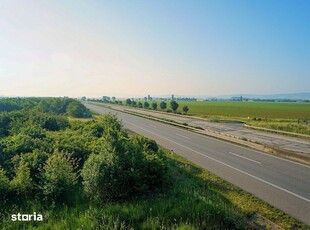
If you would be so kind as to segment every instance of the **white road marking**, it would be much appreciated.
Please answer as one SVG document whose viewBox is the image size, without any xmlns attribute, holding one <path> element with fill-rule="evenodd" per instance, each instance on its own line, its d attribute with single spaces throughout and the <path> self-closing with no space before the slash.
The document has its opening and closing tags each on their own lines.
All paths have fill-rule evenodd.
<svg viewBox="0 0 310 230">
<path fill-rule="evenodd" d="M 253 149 L 251 149 L 251 151 L 256 152 L 260 154 L 264 155 L 268 157 L 275 158 L 279 160 L 288 162 L 299 165 L 303 167 L 305 167 L 310 168 L 310 166 L 308 165 L 297 162 L 287 159 L 279 157 L 269 154 Z M 228 142 L 223 140 L 218 139 L 214 137 L 208 136 L 210 138 L 214 139 L 214 141 L 220 142 L 224 143 L 223 142 L 228 145 L 232 145 L 233 146 L 234 144 Z M 194 132 L 191 133 L 200 137 L 205 136 L 205 135 Z M 240 148 L 244 148 L 244 149 L 248 150 L 248 148 L 243 146 L 239 146 Z M 96 105 L 94 106 L 106 108 L 104 106 L 100 105 Z M 117 110 L 112 108 L 108 108 L 111 110 Z M 176 127 L 170 126 L 171 128 L 175 128 Z M 97 112 L 101 112 L 103 111 L 99 111 Z M 124 111 L 123 113 L 125 113 Z M 134 116 L 133 114 L 132 116 Z"/>
<path fill-rule="evenodd" d="M 248 158 L 234 153 L 230 152 L 228 153 L 239 157 L 250 161 L 254 162 L 258 164 L 261 164 L 261 162 Z"/>
<path fill-rule="evenodd" d="M 173 143 L 189 150 L 198 154 L 202 156 L 210 159 L 226 166 L 244 174 L 255 179 L 267 184 L 278 189 L 290 194 L 309 203 L 310 203 L 310 200 L 302 196 L 283 188 L 272 183 L 257 177 L 253 175 L 241 170 L 229 165 L 214 158 L 201 153 L 197 151 L 186 146 L 180 144 L 174 141 L 167 138 L 161 136 L 153 132 L 140 127 L 130 122 L 126 121 L 124 121 L 140 129 L 153 134 L 161 138 L 169 141 Z"/>
<path fill-rule="evenodd" d="M 190 141 L 190 138 L 176 133 L 176 135 L 182 137 L 186 139 L 189 139 Z"/>
</svg>

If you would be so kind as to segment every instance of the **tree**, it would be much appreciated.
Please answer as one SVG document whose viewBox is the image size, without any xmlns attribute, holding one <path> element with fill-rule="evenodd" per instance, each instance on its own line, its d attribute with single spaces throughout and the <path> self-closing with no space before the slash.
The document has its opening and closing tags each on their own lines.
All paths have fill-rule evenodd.
<svg viewBox="0 0 310 230">
<path fill-rule="evenodd" d="M 183 110 L 183 111 L 186 115 L 189 110 L 188 106 L 185 105 L 182 110 Z"/>
<path fill-rule="evenodd" d="M 163 101 L 160 103 L 160 108 L 163 110 L 167 108 L 167 103 Z"/>
<path fill-rule="evenodd" d="M 138 102 L 138 108 L 142 108 L 143 106 L 144 105 L 140 102 Z"/>
<path fill-rule="evenodd" d="M 144 108 L 149 108 L 150 104 L 146 101 L 144 103 Z"/>
<path fill-rule="evenodd" d="M 126 101 L 126 103 L 129 107 L 132 103 L 131 98 L 130 100 L 129 97 Z"/>
<path fill-rule="evenodd" d="M 157 108 L 157 103 L 155 102 L 152 103 L 152 107 L 155 111 Z"/>
<path fill-rule="evenodd" d="M 103 95 L 102 100 L 106 102 L 110 101 L 110 97 L 106 96 L 104 96 Z"/>
<path fill-rule="evenodd" d="M 170 106 L 173 111 L 176 112 L 177 108 L 178 110 L 179 105 L 176 101 L 172 100 L 171 102 L 170 100 Z"/>
<path fill-rule="evenodd" d="M 132 101 L 132 105 L 135 107 L 137 105 L 136 101 Z"/>
</svg>

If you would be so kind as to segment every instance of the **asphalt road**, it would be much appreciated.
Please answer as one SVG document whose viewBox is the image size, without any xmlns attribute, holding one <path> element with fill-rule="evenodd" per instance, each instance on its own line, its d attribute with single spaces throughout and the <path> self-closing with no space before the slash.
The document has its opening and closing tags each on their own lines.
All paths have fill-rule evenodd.
<svg viewBox="0 0 310 230">
<path fill-rule="evenodd" d="M 285 212 L 309 225 L 310 225 L 310 167 L 261 152 L 230 143 L 210 137 L 205 136 L 176 127 L 128 114 L 89 104 L 84 104 L 90 109 L 99 113 L 109 113 L 116 114 L 122 120 L 124 127 L 132 131 L 153 139 L 162 146 L 169 149 L 232 183 Z"/>
<path fill-rule="evenodd" d="M 171 119 L 177 121 L 181 123 L 185 122 L 186 123 L 193 126 L 199 126 L 207 130 L 211 130 L 225 134 L 236 136 L 240 138 L 245 137 L 252 140 L 263 144 L 268 146 L 272 146 L 281 149 L 288 150 L 304 154 L 305 155 L 310 155 L 310 140 L 278 134 L 245 128 L 244 129 L 243 124 L 233 123 L 224 123 L 210 122 L 197 119 L 195 117 L 191 117 L 176 116 L 172 114 L 166 113 L 160 113 L 150 110 L 145 110 L 112 104 L 109 104 L 110 107 L 114 107 L 119 110 L 126 110 L 131 111 L 162 118 Z"/>
</svg>

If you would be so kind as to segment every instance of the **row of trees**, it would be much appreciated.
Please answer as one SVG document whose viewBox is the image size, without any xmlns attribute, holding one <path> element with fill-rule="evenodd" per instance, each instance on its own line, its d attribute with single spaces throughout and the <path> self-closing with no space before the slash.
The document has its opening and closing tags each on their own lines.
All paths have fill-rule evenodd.
<svg viewBox="0 0 310 230">
<path fill-rule="evenodd" d="M 137 102 L 132 100 L 128 98 L 126 101 L 126 103 L 128 106 L 132 106 L 135 107 L 148 109 L 151 106 L 153 110 L 157 110 L 158 106 L 157 102 L 152 102 L 150 105 L 150 103 L 146 101 L 142 104 L 142 102 Z M 170 101 L 170 107 L 173 112 L 176 112 L 179 106 L 179 105 L 175 100 L 171 100 L 173 101 Z M 164 101 L 162 101 L 159 105 L 160 109 L 163 110 L 167 109 L 167 103 Z M 183 106 L 182 111 L 185 113 L 187 113 L 189 110 L 188 106 L 184 105 L 186 106 Z"/>
</svg>

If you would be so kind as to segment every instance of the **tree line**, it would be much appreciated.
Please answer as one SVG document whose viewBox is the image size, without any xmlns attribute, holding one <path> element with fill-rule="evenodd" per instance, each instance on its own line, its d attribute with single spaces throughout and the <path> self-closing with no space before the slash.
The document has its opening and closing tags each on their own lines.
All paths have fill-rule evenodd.
<svg viewBox="0 0 310 230">
<path fill-rule="evenodd" d="M 143 102 L 137 102 L 129 98 L 127 99 L 126 100 L 126 105 L 135 107 L 149 109 L 150 107 L 151 106 L 153 110 L 157 110 L 158 106 L 157 102 L 153 101 L 155 102 L 150 103 L 147 101 Z M 167 110 L 167 112 L 171 112 L 172 110 L 175 114 L 176 113 L 178 108 L 179 108 L 179 104 L 174 100 L 171 100 L 170 102 L 170 106 L 171 110 Z M 167 109 L 167 102 L 163 101 L 159 103 L 159 108 L 163 111 Z M 189 107 L 186 105 L 184 106 L 183 106 L 182 110 L 186 115 L 189 110 Z M 115 104 L 120 104 L 119 101 Z"/>
</svg>

